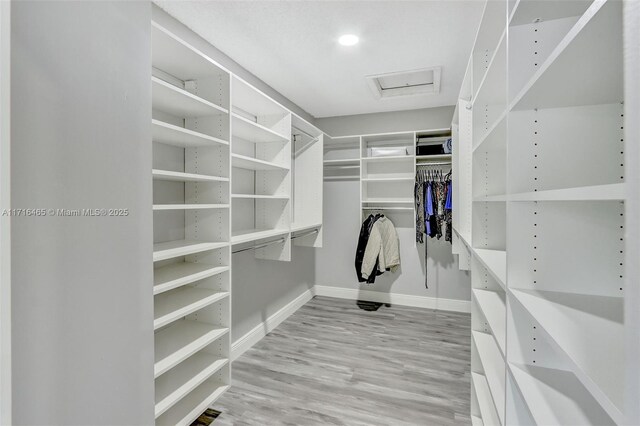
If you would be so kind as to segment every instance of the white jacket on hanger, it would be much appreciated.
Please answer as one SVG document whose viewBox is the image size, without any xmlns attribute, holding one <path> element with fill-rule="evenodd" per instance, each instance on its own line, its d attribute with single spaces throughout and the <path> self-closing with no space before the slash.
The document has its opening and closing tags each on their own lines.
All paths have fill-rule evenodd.
<svg viewBox="0 0 640 426">
<path fill-rule="evenodd" d="M 381 217 L 374 223 L 368 240 L 363 259 L 361 270 L 361 274 L 363 278 L 367 279 L 375 267 L 376 258 L 379 262 L 378 270 L 383 271 L 389 268 L 393 273 L 400 264 L 399 245 L 397 233 L 393 224 L 390 220 L 385 217 Z"/>
</svg>

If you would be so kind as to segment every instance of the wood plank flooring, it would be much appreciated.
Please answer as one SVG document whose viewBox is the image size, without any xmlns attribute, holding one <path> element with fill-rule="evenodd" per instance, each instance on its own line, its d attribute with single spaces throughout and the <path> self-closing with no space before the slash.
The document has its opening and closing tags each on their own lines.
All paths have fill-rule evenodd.
<svg viewBox="0 0 640 426">
<path fill-rule="evenodd" d="M 470 315 L 405 307 L 381 307 L 378 311 L 368 312 L 359 308 L 354 301 L 316 297 L 300 309 L 260 342 L 233 363 L 233 386 L 213 407 L 223 413 L 214 421 L 213 426 L 234 425 L 293 425 L 300 426 L 323 425 L 391 425 L 395 426 L 434 425 L 470 425 Z"/>
</svg>

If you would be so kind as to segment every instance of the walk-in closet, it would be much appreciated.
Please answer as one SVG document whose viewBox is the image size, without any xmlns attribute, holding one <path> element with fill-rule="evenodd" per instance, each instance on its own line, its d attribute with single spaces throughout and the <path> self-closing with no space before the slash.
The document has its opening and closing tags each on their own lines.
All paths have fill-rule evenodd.
<svg viewBox="0 0 640 426">
<path fill-rule="evenodd" d="M 383 426 L 637 426 L 640 422 L 640 0 L 199 1 L 34 1 L 0 0 L 0 425 Z"/>
</svg>

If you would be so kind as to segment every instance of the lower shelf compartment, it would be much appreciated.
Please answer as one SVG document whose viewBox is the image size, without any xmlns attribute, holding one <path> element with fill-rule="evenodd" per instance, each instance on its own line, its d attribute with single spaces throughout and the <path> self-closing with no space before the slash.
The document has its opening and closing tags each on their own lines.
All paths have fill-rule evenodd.
<svg viewBox="0 0 640 426">
<path fill-rule="evenodd" d="M 482 423 L 493 426 L 498 426 L 501 424 L 496 411 L 486 378 L 480 374 L 472 372 L 472 381 L 478 402 L 482 419 Z"/>
<path fill-rule="evenodd" d="M 220 274 L 229 270 L 229 266 L 214 266 L 202 263 L 180 262 L 158 268 L 154 270 L 154 284 L 153 291 L 154 295 L 203 279 Z"/>
<path fill-rule="evenodd" d="M 190 357 L 168 372 L 155 380 L 155 417 L 157 418 L 185 397 L 198 386 L 228 364 L 228 359 L 224 358 L 217 358 L 216 356 L 201 352 L 199 352 Z"/>
<path fill-rule="evenodd" d="M 156 419 L 156 425 L 179 426 L 188 426 L 226 391 L 228 390 L 229 386 L 218 382 L 214 380 L 210 379 L 205 381 L 197 387 L 164 413 Z"/>
<path fill-rule="evenodd" d="M 187 315 L 230 296 L 228 292 L 221 291 L 203 288 L 198 288 L 189 286 L 184 287 L 160 294 L 154 298 L 154 330 L 162 327 Z"/>
</svg>

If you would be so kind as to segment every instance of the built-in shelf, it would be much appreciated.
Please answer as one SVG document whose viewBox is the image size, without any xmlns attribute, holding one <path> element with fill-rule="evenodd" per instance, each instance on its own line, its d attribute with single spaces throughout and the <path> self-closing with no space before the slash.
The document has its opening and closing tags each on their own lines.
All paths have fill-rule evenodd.
<svg viewBox="0 0 640 426">
<path fill-rule="evenodd" d="M 205 146 L 228 145 L 228 141 L 184 128 L 154 119 L 152 119 L 152 141 L 160 143 L 185 148 Z"/>
<path fill-rule="evenodd" d="M 270 200 L 268 199 L 277 200 L 288 200 L 290 197 L 286 195 L 271 195 L 249 194 L 232 194 L 232 198 L 235 199 L 261 199 Z"/>
<path fill-rule="evenodd" d="M 503 356 L 505 355 L 506 335 L 506 307 L 504 297 L 494 291 L 479 289 L 473 289 L 473 294 L 487 322 Z"/>
<path fill-rule="evenodd" d="M 599 405 L 579 381 L 574 374 L 569 371 L 530 365 L 520 365 L 509 362 L 509 372 L 529 409 L 532 417 L 538 425 L 607 425 L 624 424 L 614 422 Z"/>
<path fill-rule="evenodd" d="M 173 171 L 153 169 L 152 172 L 153 179 L 158 180 L 170 181 L 189 182 L 228 182 L 230 178 L 214 176 L 190 173 L 179 172 Z"/>
<path fill-rule="evenodd" d="M 156 425 L 161 426 L 188 426 L 223 394 L 230 386 L 221 383 L 213 379 L 208 379 L 198 386 L 163 414 L 156 419 Z"/>
<path fill-rule="evenodd" d="M 412 177 L 408 176 L 409 177 L 396 177 L 374 178 L 362 178 L 361 180 L 364 182 L 414 182 L 416 178 Z"/>
<path fill-rule="evenodd" d="M 509 22 L 510 26 L 527 25 L 533 22 L 546 22 L 552 20 L 578 16 L 582 15 L 592 2 L 592 0 L 580 0 L 557 2 L 535 2 L 524 0 L 517 0 L 513 8 Z"/>
<path fill-rule="evenodd" d="M 482 418 L 482 423 L 493 426 L 498 426 L 501 424 L 497 414 L 496 410 L 486 377 L 484 375 L 473 372 L 471 374 L 474 388 L 478 402 L 479 407 Z"/>
<path fill-rule="evenodd" d="M 530 192 L 513 194 L 509 195 L 509 201 L 622 201 L 626 198 L 624 182 L 615 184 L 610 184 L 580 187 L 548 190 Z"/>
<path fill-rule="evenodd" d="M 247 119 L 234 113 L 232 116 L 232 132 L 234 137 L 237 137 L 247 141 L 258 143 L 279 142 L 285 142 L 289 140 L 289 138 L 278 133 L 262 125 Z"/>
<path fill-rule="evenodd" d="M 490 334 L 474 331 L 472 331 L 473 340 L 480 358 L 485 375 L 498 416 L 500 419 L 500 424 L 504 424 L 505 392 L 505 362 L 495 340 Z"/>
<path fill-rule="evenodd" d="M 157 329 L 182 318 L 189 314 L 228 297 L 229 293 L 212 289 L 187 286 L 186 286 L 160 294 L 154 297 L 154 329 Z"/>
<path fill-rule="evenodd" d="M 278 236 L 283 236 L 289 233 L 289 229 L 248 229 L 244 230 L 233 231 L 231 240 L 233 244 L 239 244 L 258 240 Z"/>
<path fill-rule="evenodd" d="M 571 366 L 571 370 L 604 409 L 615 418 L 621 418 L 619 407 L 623 407 L 624 371 L 624 362 L 609 362 L 606 369 L 601 368 L 601 363 L 609 359 L 624 359 L 624 299 L 620 297 L 612 297 L 544 291 L 525 290 L 510 288 L 510 292 L 538 323 L 551 342 L 558 351 L 565 354 Z"/>
<path fill-rule="evenodd" d="M 427 163 L 433 161 L 451 161 L 452 157 L 452 154 L 436 154 L 432 155 L 416 155 L 415 158 L 416 162 L 425 163 Z"/>
<path fill-rule="evenodd" d="M 375 210 L 396 211 L 402 211 L 411 212 L 413 211 L 413 207 L 399 207 L 379 206 L 364 206 L 363 205 L 362 210 Z"/>
<path fill-rule="evenodd" d="M 156 378 L 211 343 L 224 336 L 228 333 L 229 329 L 224 327 L 193 321 L 183 319 L 175 322 L 174 324 L 161 330 L 155 334 L 155 351 L 154 374 Z"/>
<path fill-rule="evenodd" d="M 190 93 L 185 90 L 152 76 L 152 108 L 180 118 L 192 118 L 217 115 L 222 114 L 227 114 L 228 110 Z"/>
<path fill-rule="evenodd" d="M 499 150 L 506 146 L 507 119 L 507 110 L 505 109 L 492 124 L 484 135 L 479 139 L 478 143 L 473 146 L 472 150 L 473 152 L 478 151 Z"/>
<path fill-rule="evenodd" d="M 363 199 L 362 202 L 366 204 L 372 204 L 370 203 L 381 204 L 404 204 L 408 203 L 412 204 L 414 203 L 414 199 L 408 198 L 400 198 L 394 199 L 384 198 L 386 199 L 378 198 L 370 198 L 366 199 Z"/>
<path fill-rule="evenodd" d="M 320 228 L 322 225 L 322 223 L 306 224 L 298 224 L 292 223 L 290 227 L 291 232 L 299 232 Z"/>
<path fill-rule="evenodd" d="M 482 418 L 481 420 L 479 417 L 473 415 L 471 416 L 472 426 L 483 426 Z"/>
<path fill-rule="evenodd" d="M 205 242 L 186 240 L 176 240 L 172 241 L 154 244 L 153 253 L 153 262 L 201 252 L 228 246 L 230 244 L 223 242 Z"/>
<path fill-rule="evenodd" d="M 229 270 L 229 266 L 214 266 L 202 263 L 180 262 L 154 269 L 154 282 L 153 291 L 154 295 L 195 282 L 200 280 L 220 274 Z"/>
<path fill-rule="evenodd" d="M 508 197 L 508 196 L 504 194 L 502 195 L 495 195 L 489 196 L 477 197 L 472 200 L 475 202 L 503 202 L 507 201 Z"/>
<path fill-rule="evenodd" d="M 283 166 L 275 163 L 262 160 L 238 154 L 232 154 L 232 163 L 233 167 L 256 171 L 259 170 L 266 170 L 264 171 L 273 170 L 281 171 L 284 170 L 289 170 L 289 167 Z"/>
<path fill-rule="evenodd" d="M 614 103 L 621 101 L 623 97 L 622 68 L 622 31 L 615 30 L 620 24 L 622 1 L 595 1 L 571 29 L 514 99 L 510 106 L 510 110 L 519 110 Z"/>
<path fill-rule="evenodd" d="M 407 160 L 415 161 L 415 156 L 411 155 L 405 155 L 403 156 L 391 156 L 369 157 L 362 157 L 362 161 L 369 162 L 381 162 L 402 161 L 409 161 Z"/>
<path fill-rule="evenodd" d="M 190 357 L 171 370 L 157 378 L 155 382 L 155 417 L 157 418 L 187 395 L 194 389 L 217 372 L 223 367 L 228 364 L 228 359 L 224 358 L 219 358 L 213 355 L 203 352 L 199 352 Z"/>
<path fill-rule="evenodd" d="M 350 166 L 355 166 L 359 167 L 360 161 L 359 159 L 338 159 L 334 160 L 324 160 L 322 164 L 326 167 Z"/>
<path fill-rule="evenodd" d="M 506 251 L 500 250 L 479 249 L 475 247 L 474 252 L 477 258 L 488 271 L 498 282 L 505 289 L 506 277 Z"/>
<path fill-rule="evenodd" d="M 229 204 L 153 204 L 153 211 L 182 210 L 195 210 L 218 209 L 222 209 L 229 208 Z"/>
</svg>

